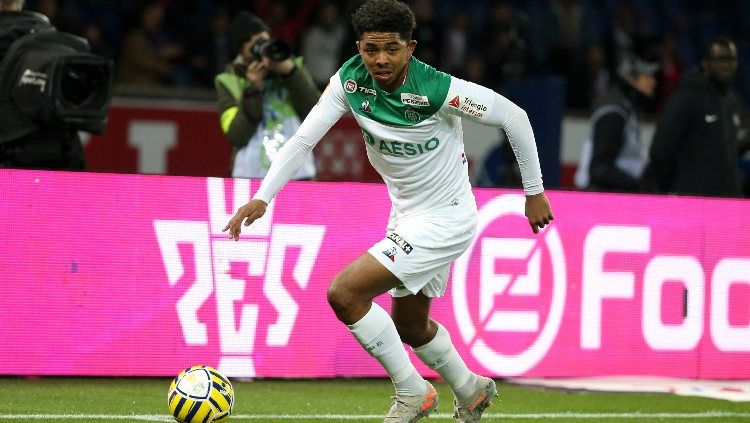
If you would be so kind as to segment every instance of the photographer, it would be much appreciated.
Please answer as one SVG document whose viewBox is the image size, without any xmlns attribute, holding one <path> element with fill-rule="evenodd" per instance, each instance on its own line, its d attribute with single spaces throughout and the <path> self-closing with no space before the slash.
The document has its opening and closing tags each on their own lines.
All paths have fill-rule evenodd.
<svg viewBox="0 0 750 423">
<path fill-rule="evenodd" d="M 307 70 L 302 67 L 302 59 L 291 57 L 291 49 L 284 41 L 272 40 L 265 23 L 248 12 L 241 12 L 230 25 L 229 36 L 232 52 L 237 57 L 215 80 L 220 111 L 221 127 L 232 147 L 232 177 L 263 178 L 277 153 L 288 139 L 294 135 L 302 120 L 317 102 L 320 94 Z M 313 179 L 317 170 L 312 154 L 294 178 L 299 179 Z"/>
</svg>

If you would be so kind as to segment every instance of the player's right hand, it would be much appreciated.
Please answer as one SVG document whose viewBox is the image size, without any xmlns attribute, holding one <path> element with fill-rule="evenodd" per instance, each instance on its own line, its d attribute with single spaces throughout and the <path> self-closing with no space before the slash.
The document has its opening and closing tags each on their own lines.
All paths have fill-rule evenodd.
<svg viewBox="0 0 750 423">
<path fill-rule="evenodd" d="M 225 227 L 222 232 L 229 230 L 229 238 L 238 241 L 242 225 L 244 220 L 244 226 L 248 226 L 265 214 L 267 206 L 267 203 L 261 200 L 253 199 L 238 210 Z"/>
</svg>

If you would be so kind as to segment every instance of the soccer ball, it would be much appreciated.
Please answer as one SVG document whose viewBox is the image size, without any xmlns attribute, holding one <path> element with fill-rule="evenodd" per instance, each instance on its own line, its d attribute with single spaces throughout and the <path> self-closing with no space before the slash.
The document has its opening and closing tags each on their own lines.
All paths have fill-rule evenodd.
<svg viewBox="0 0 750 423">
<path fill-rule="evenodd" d="M 209 422 L 223 423 L 228 420 L 233 408 L 234 400 L 234 391 L 229 379 L 212 367 L 199 365 L 185 369 L 179 373 L 171 383 L 167 396 L 169 409 L 174 418 L 180 423 Z"/>
</svg>

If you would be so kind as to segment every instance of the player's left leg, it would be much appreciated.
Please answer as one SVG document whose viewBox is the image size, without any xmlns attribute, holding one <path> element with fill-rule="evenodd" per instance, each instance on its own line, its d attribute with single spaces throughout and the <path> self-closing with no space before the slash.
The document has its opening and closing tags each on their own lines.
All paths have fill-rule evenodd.
<svg viewBox="0 0 750 423">
<path fill-rule="evenodd" d="M 431 298 L 420 292 L 414 295 L 393 298 L 392 316 L 395 324 L 403 341 L 411 346 L 418 357 L 429 367 L 437 372 L 450 386 L 455 396 L 454 406 L 458 422 L 474 422 L 479 420 L 484 409 L 491 404 L 491 398 L 497 395 L 495 383 L 491 379 L 476 374 L 470 371 L 458 353 L 451 341 L 448 331 L 440 324 L 429 317 Z"/>
</svg>

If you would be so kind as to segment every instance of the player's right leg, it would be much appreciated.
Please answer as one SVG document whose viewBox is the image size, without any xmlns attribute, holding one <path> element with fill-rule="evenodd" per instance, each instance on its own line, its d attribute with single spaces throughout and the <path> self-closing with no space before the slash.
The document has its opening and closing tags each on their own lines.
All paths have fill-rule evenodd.
<svg viewBox="0 0 750 423">
<path fill-rule="evenodd" d="M 382 307 L 372 301 L 373 298 L 401 284 L 400 280 L 395 276 L 369 253 L 365 253 L 335 277 L 329 288 L 328 301 L 337 316 L 349 329 L 365 350 L 378 360 L 392 379 L 396 390 L 394 403 L 384 421 L 389 422 L 413 422 L 425 416 L 437 406 L 437 395 L 433 387 L 421 377 L 411 362 L 390 316 Z"/>
</svg>

